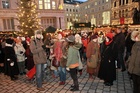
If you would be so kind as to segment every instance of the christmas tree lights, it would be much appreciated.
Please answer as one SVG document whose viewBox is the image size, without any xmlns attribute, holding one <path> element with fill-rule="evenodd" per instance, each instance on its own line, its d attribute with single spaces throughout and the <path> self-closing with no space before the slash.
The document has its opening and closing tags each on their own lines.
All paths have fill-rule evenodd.
<svg viewBox="0 0 140 93">
<path fill-rule="evenodd" d="M 17 3 L 18 7 L 18 11 L 19 10 L 16 15 L 18 18 L 16 18 L 18 21 L 19 25 L 17 26 L 18 30 L 19 28 L 21 32 L 25 34 L 25 33 L 31 36 L 34 35 L 34 31 L 37 30 L 43 29 L 42 28 L 42 26 L 40 24 L 40 18 L 39 20 L 38 15 L 41 14 L 37 12 L 36 9 L 37 6 L 36 5 L 32 0 L 21 0 L 21 2 Z"/>
</svg>

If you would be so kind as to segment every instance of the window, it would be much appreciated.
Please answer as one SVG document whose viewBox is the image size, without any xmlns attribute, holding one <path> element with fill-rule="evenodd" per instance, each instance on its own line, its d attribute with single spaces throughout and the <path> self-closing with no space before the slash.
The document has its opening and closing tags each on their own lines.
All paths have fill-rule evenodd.
<svg viewBox="0 0 140 93">
<path fill-rule="evenodd" d="M 99 3 L 100 5 L 100 0 Z"/>
<path fill-rule="evenodd" d="M 44 0 L 44 8 L 46 9 L 50 9 L 50 0 Z"/>
<path fill-rule="evenodd" d="M 121 11 L 119 11 L 119 17 L 121 17 Z"/>
<path fill-rule="evenodd" d="M 125 0 L 123 0 L 123 6 L 125 4 Z"/>
<path fill-rule="evenodd" d="M 99 19 L 101 17 L 99 13 Z"/>
<path fill-rule="evenodd" d="M 41 18 L 41 24 L 43 27 L 43 29 L 45 29 L 50 26 L 55 27 L 56 21 L 55 23 L 56 18 Z"/>
<path fill-rule="evenodd" d="M 68 14 L 67 15 L 68 17 Z"/>
<path fill-rule="evenodd" d="M 116 18 L 116 14 L 118 13 L 114 12 L 114 18 Z"/>
<path fill-rule="evenodd" d="M 77 8 L 76 11 L 77 12 L 78 12 Z"/>
<path fill-rule="evenodd" d="M 124 17 L 124 9 L 122 12 L 122 17 Z"/>
<path fill-rule="evenodd" d="M 90 5 L 88 5 L 88 8 L 90 8 Z"/>
<path fill-rule="evenodd" d="M 68 11 L 68 8 L 65 10 Z"/>
<path fill-rule="evenodd" d="M 39 9 L 43 9 L 43 1 L 41 0 L 39 0 Z"/>
<path fill-rule="evenodd" d="M 14 20 L 10 18 L 6 18 L 8 19 L 2 19 L 3 23 L 3 27 L 5 31 L 13 31 L 14 29 Z"/>
<path fill-rule="evenodd" d="M 104 9 L 104 6 L 102 6 L 102 9 Z"/>
<path fill-rule="evenodd" d="M 87 9 L 87 6 L 85 6 L 85 9 Z"/>
<path fill-rule="evenodd" d="M 102 3 L 104 3 L 104 0 L 102 0 Z"/>
<path fill-rule="evenodd" d="M 114 7 L 116 7 L 116 0 L 114 3 Z"/>
<path fill-rule="evenodd" d="M 119 5 L 121 5 L 121 0 L 119 0 Z"/>
<path fill-rule="evenodd" d="M 97 5 L 97 2 L 95 2 L 95 5 Z"/>
<path fill-rule="evenodd" d="M 2 5 L 4 9 L 9 9 L 9 0 L 5 0 L 7 1 L 2 1 Z"/>
<path fill-rule="evenodd" d="M 128 9 L 126 9 L 125 13 L 126 11 L 126 17 L 128 17 Z"/>
<path fill-rule="evenodd" d="M 71 13 L 71 8 L 70 11 Z"/>
<path fill-rule="evenodd" d="M 126 4 L 128 4 L 128 0 L 126 0 Z"/>
<path fill-rule="evenodd" d="M 106 8 L 109 8 L 107 3 Z"/>
<path fill-rule="evenodd" d="M 56 9 L 55 5 L 55 1 L 52 1 L 52 9 Z"/>
<path fill-rule="evenodd" d="M 67 20 L 68 21 L 69 21 L 68 17 Z"/>
<path fill-rule="evenodd" d="M 92 9 L 92 12 L 94 12 L 94 9 Z"/>
<path fill-rule="evenodd" d="M 100 6 L 99 9 L 100 11 Z"/>
<path fill-rule="evenodd" d="M 72 21 L 72 18 L 70 18 L 70 21 Z"/>
<path fill-rule="evenodd" d="M 108 2 L 108 0 L 105 1 Z"/>
<path fill-rule="evenodd" d="M 73 9 L 73 12 L 75 12 L 75 9 Z"/>
</svg>

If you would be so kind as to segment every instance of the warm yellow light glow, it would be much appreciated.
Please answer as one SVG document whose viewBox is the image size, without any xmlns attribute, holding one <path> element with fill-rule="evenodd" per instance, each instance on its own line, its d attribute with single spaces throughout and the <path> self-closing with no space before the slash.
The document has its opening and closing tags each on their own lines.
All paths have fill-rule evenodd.
<svg viewBox="0 0 140 93">
<path fill-rule="evenodd" d="M 63 6 L 61 5 L 59 5 L 59 9 L 63 9 Z"/>
</svg>

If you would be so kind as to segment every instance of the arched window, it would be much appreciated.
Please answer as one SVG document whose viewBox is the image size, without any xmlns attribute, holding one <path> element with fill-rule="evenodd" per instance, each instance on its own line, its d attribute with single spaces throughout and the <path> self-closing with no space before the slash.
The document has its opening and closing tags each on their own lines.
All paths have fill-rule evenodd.
<svg viewBox="0 0 140 93">
<path fill-rule="evenodd" d="M 121 0 L 119 0 L 119 5 L 121 5 Z"/>
<path fill-rule="evenodd" d="M 114 3 L 114 7 L 116 7 L 116 0 Z"/>
<path fill-rule="evenodd" d="M 119 11 L 119 17 L 121 17 L 121 11 Z"/>
</svg>

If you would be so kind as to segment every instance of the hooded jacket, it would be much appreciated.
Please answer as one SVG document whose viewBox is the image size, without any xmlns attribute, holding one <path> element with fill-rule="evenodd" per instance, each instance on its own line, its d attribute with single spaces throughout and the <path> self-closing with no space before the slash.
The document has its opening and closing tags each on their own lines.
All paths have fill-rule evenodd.
<svg viewBox="0 0 140 93">
<path fill-rule="evenodd" d="M 31 39 L 30 48 L 31 51 L 33 55 L 34 64 L 40 64 L 48 62 L 47 61 L 47 57 L 45 55 L 45 51 L 42 47 L 42 45 L 44 45 L 42 41 L 43 38 L 42 35 L 40 41 L 39 38 L 38 40 L 36 36 L 37 34 L 37 30 L 35 33 L 35 37 Z"/>
<path fill-rule="evenodd" d="M 133 31 L 131 35 L 131 38 L 134 42 L 135 40 L 136 42 L 133 46 L 131 52 L 130 60 L 128 68 L 128 71 L 132 74 L 134 74 L 140 76 L 140 56 L 139 58 L 140 52 L 140 33 L 137 31 Z M 138 37 L 138 41 L 137 42 L 136 39 L 136 35 Z"/>
</svg>

